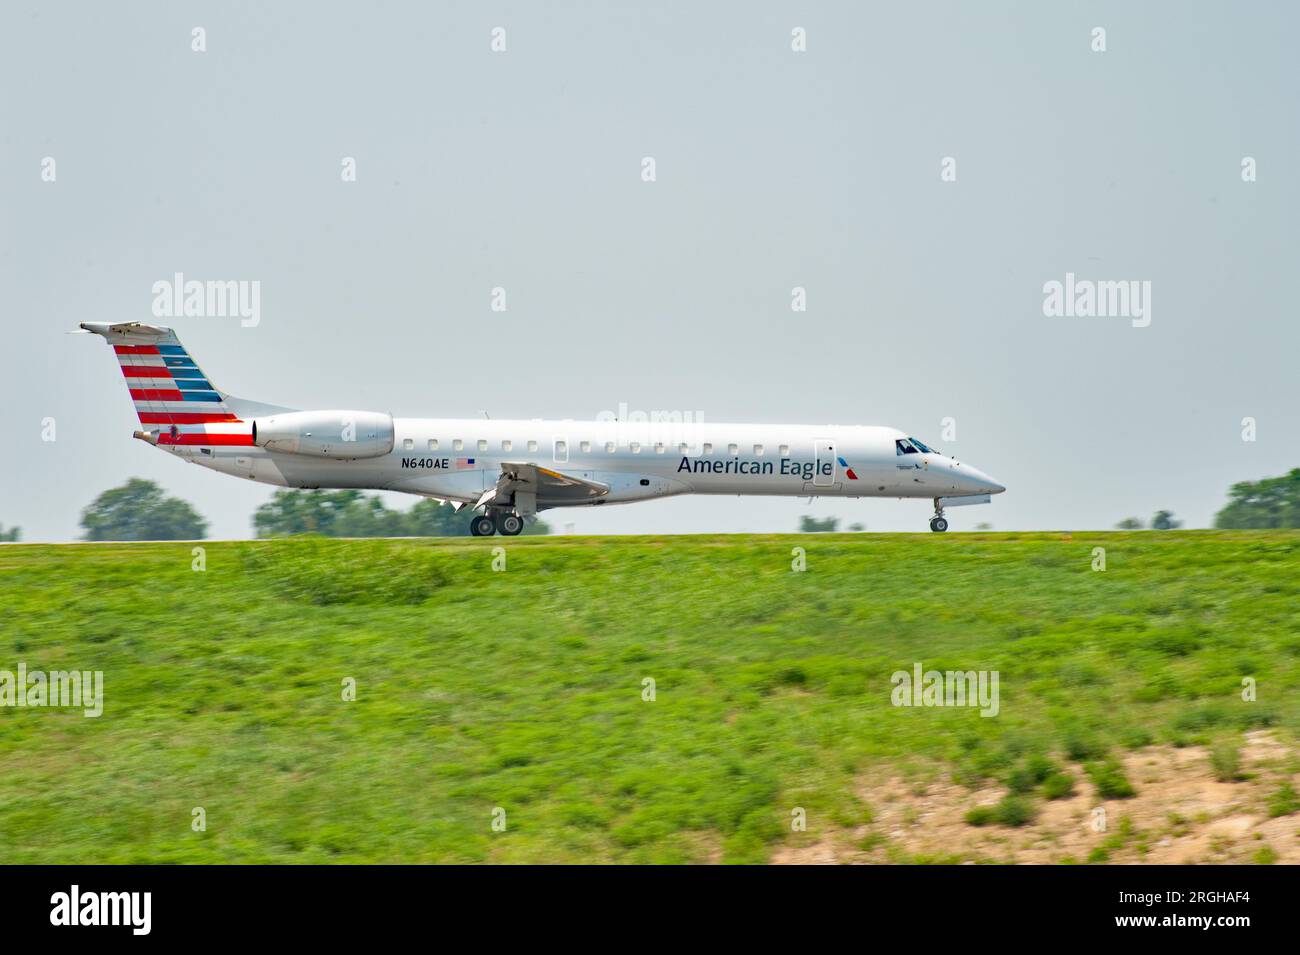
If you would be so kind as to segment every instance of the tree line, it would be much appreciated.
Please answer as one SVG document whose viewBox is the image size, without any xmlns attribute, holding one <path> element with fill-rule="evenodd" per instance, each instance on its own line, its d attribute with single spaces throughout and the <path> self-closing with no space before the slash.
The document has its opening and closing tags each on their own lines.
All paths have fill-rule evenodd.
<svg viewBox="0 0 1300 955">
<path fill-rule="evenodd" d="M 359 490 L 304 490 L 280 489 L 252 515 L 257 537 L 276 537 L 300 534 L 314 534 L 333 537 L 398 537 L 469 536 L 467 514 L 458 514 L 450 504 L 423 498 L 406 512 L 388 508 L 378 495 L 367 495 Z M 157 483 L 135 477 L 122 486 L 104 492 L 80 515 L 86 541 L 189 540 L 206 538 L 208 524 L 187 501 L 167 496 Z M 547 534 L 551 530 L 543 520 L 526 524 L 523 534 Z"/>
<path fill-rule="evenodd" d="M 469 522 L 449 504 L 423 498 L 407 511 L 391 510 L 379 497 L 356 490 L 279 490 L 253 514 L 253 524 L 258 537 L 316 534 L 338 537 L 391 537 L 467 536 Z M 133 477 L 123 485 L 103 492 L 82 513 L 80 522 L 85 540 L 185 540 L 206 538 L 208 524 L 187 501 L 167 496 L 155 482 Z M 1285 475 L 1234 484 L 1229 490 L 1229 503 L 1215 516 L 1214 527 L 1224 529 L 1273 529 L 1300 528 L 1300 467 Z M 839 526 L 836 518 L 818 519 L 805 515 L 799 524 L 802 532 L 831 532 Z M 1152 529 L 1167 530 L 1182 526 L 1170 510 L 1158 510 L 1149 525 Z M 0 526 L 0 542 L 21 540 L 21 528 Z M 527 524 L 523 534 L 550 534 L 550 528 L 543 520 Z M 1121 529 L 1142 529 L 1147 524 L 1132 516 L 1115 525 Z M 863 525 L 853 524 L 849 530 L 864 531 Z"/>
<path fill-rule="evenodd" d="M 377 495 L 365 495 L 359 490 L 318 490 L 276 490 L 271 500 L 258 508 L 253 519 L 257 537 L 273 537 L 297 534 L 318 534 L 337 537 L 400 537 L 469 536 L 468 512 L 458 513 L 452 505 L 431 499 L 422 499 L 407 511 L 389 509 Z M 549 534 L 550 526 L 541 520 L 524 524 L 523 535 Z"/>
<path fill-rule="evenodd" d="M 1289 529 L 1300 528 L 1300 468 L 1296 468 L 1281 476 L 1252 481 L 1239 482 L 1231 486 L 1228 493 L 1229 503 L 1216 514 L 1213 526 L 1219 529 Z M 1173 529 L 1182 525 L 1169 510 L 1159 510 L 1152 520 L 1149 527 L 1156 530 Z M 1144 525 L 1140 519 L 1131 517 L 1120 522 L 1117 527 L 1121 529 L 1141 529 Z"/>
</svg>

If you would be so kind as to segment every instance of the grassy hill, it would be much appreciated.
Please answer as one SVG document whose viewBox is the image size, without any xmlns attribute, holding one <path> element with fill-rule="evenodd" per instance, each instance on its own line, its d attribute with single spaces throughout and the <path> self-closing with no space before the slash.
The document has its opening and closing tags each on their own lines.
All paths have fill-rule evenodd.
<svg viewBox="0 0 1300 955">
<path fill-rule="evenodd" d="M 824 535 L 326 541 L 311 539 L 206 545 L 206 571 L 192 571 L 191 544 L 0 547 L 0 670 L 102 669 L 107 702 L 98 720 L 72 710 L 0 708 L 0 842 L 6 862 L 284 862 L 761 861 L 828 828 L 863 831 L 895 861 L 916 857 L 905 838 L 871 830 L 876 809 L 862 796 L 862 780 L 893 774 L 939 777 L 961 787 L 1007 786 L 1031 815 L 1048 800 L 1051 778 L 1075 764 L 1101 780 L 1125 753 L 1159 744 L 1224 746 L 1261 727 L 1292 748 L 1300 725 L 1300 532 L 1143 532 L 1058 534 Z M 924 669 L 999 671 L 1000 713 L 987 719 L 974 709 L 893 707 L 891 673 Z M 807 811 L 808 833 L 791 833 L 791 807 Z M 1258 701 L 1241 700 L 1243 676 L 1258 680 Z M 806 548 L 807 571 L 791 571 L 793 547 Z M 191 830 L 193 808 L 205 809 L 207 831 Z M 1105 547 L 1106 571 L 1093 571 L 1094 547 Z M 356 701 L 341 699 L 344 679 L 356 680 Z M 492 570 L 496 547 L 504 547 L 506 570 Z M 495 809 L 505 810 L 506 831 L 492 830 Z M 643 701 L 644 679 L 655 680 L 655 700 Z"/>
</svg>

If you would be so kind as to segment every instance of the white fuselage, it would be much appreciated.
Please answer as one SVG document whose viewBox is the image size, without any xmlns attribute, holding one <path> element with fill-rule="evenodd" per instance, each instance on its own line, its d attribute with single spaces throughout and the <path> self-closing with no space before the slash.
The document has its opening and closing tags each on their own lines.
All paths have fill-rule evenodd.
<svg viewBox="0 0 1300 955">
<path fill-rule="evenodd" d="M 368 459 L 327 459 L 270 451 L 260 447 L 215 448 L 167 447 L 171 453 L 216 470 L 270 484 L 295 488 L 354 488 L 398 491 L 472 504 L 497 481 L 504 463 L 534 464 L 609 486 L 609 494 L 593 499 L 538 499 L 538 508 L 628 502 L 684 494 L 931 498 L 998 493 L 1004 488 L 978 470 L 938 452 L 900 452 L 897 443 L 906 434 L 889 427 L 706 423 L 640 424 L 609 421 L 396 418 L 392 452 Z"/>
</svg>

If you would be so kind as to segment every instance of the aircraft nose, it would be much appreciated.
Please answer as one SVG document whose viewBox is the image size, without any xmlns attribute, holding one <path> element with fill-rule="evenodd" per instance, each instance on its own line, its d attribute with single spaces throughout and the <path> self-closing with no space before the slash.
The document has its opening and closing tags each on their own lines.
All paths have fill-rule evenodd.
<svg viewBox="0 0 1300 955">
<path fill-rule="evenodd" d="M 1006 490 L 1005 486 L 995 480 L 983 472 L 968 465 L 964 467 L 966 480 L 972 485 L 972 493 L 987 494 L 997 494 L 1002 493 Z"/>
</svg>

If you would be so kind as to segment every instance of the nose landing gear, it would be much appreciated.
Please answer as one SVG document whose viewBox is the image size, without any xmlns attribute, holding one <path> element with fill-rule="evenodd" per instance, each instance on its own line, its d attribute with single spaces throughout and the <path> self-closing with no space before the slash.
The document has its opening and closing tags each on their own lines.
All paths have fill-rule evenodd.
<svg viewBox="0 0 1300 955">
<path fill-rule="evenodd" d="M 928 523 L 932 532 L 945 532 L 948 528 L 948 523 L 943 516 L 943 509 L 939 502 L 938 498 L 934 498 L 935 514 Z"/>
</svg>

